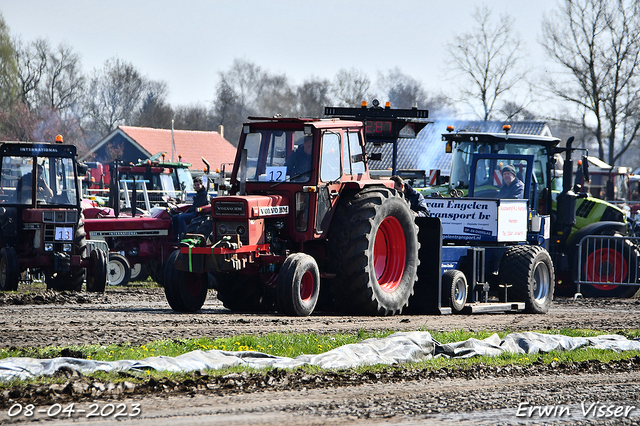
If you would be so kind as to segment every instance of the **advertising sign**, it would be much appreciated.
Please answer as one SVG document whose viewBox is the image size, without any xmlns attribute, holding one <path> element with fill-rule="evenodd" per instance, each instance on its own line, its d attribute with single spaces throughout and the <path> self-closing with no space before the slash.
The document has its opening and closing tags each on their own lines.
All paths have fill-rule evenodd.
<svg viewBox="0 0 640 426">
<path fill-rule="evenodd" d="M 467 240 L 511 242 L 526 241 L 527 231 L 527 200 L 519 200 L 476 199 L 452 198 L 438 198 L 430 199 L 426 199 L 432 217 L 438 217 L 441 221 L 443 229 L 443 240 Z"/>
</svg>

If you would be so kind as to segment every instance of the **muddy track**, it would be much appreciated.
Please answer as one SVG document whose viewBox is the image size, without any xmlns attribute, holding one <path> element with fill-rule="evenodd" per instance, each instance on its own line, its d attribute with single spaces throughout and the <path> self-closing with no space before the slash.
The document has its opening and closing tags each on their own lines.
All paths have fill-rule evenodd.
<svg viewBox="0 0 640 426">
<path fill-rule="evenodd" d="M 142 413 L 136 420 L 153 424 L 206 424 L 216 420 L 236 424 L 270 424 L 377 423 L 418 424 L 424 421 L 445 424 L 450 420 L 480 423 L 496 424 L 496 415 L 503 424 L 515 424 L 524 420 L 514 414 L 520 402 L 531 404 L 559 404 L 574 413 L 574 417 L 556 417 L 553 422 L 572 424 L 585 422 L 616 421 L 610 424 L 638 424 L 639 408 L 623 418 L 579 418 L 580 402 L 610 401 L 615 404 L 632 401 L 640 407 L 640 359 L 633 358 L 625 362 L 604 366 L 597 364 L 543 366 L 535 365 L 526 369 L 500 369 L 481 365 L 467 372 L 441 371 L 426 373 L 391 366 L 379 376 L 363 376 L 350 372 L 323 374 L 311 376 L 300 371 L 288 372 L 276 371 L 267 378 L 248 375 L 232 375 L 220 378 L 195 374 L 192 380 L 180 383 L 151 381 L 143 384 L 122 384 L 96 383 L 76 374 L 61 372 L 68 380 L 65 385 L 48 385 L 4 392 L 0 398 L 0 423 L 30 421 L 35 419 L 22 416 L 6 417 L 11 404 L 33 404 L 48 408 L 54 403 L 105 404 L 112 398 L 116 404 L 141 404 Z M 293 318 L 272 314 L 234 314 L 222 307 L 211 290 L 202 312 L 195 314 L 177 314 L 171 311 L 160 288 L 134 287 L 109 288 L 105 294 L 44 292 L 40 289 L 19 294 L 0 294 L 1 347 L 40 347 L 76 344 L 145 343 L 153 340 L 207 336 L 212 338 L 242 334 L 264 334 L 274 332 L 356 333 L 360 330 L 434 331 L 469 330 L 518 331 L 572 328 L 587 328 L 619 333 L 640 325 L 640 299 L 586 300 L 557 299 L 547 315 L 503 314 L 460 316 L 407 315 L 392 317 L 349 317 L 337 315 L 315 314 L 308 318 Z M 49 417 L 45 414 L 41 419 L 62 421 L 61 417 Z"/>
</svg>

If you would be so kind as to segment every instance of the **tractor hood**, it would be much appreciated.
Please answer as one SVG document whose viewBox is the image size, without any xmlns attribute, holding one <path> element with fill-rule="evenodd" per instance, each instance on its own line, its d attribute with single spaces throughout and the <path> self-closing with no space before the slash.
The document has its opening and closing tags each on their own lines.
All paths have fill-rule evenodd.
<svg viewBox="0 0 640 426">
<path fill-rule="evenodd" d="M 288 197 L 280 195 L 249 195 L 245 196 L 225 196 L 215 197 L 212 201 L 212 217 L 241 217 L 253 219 L 268 217 L 286 217 L 289 213 L 289 201 Z"/>
</svg>

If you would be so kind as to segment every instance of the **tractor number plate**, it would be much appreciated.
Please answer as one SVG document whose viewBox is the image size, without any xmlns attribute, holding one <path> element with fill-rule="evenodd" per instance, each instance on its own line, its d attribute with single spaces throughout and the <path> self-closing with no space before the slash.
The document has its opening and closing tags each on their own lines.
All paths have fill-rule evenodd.
<svg viewBox="0 0 640 426">
<path fill-rule="evenodd" d="M 55 230 L 55 240 L 58 241 L 72 241 L 74 236 L 73 227 L 56 227 Z"/>
</svg>

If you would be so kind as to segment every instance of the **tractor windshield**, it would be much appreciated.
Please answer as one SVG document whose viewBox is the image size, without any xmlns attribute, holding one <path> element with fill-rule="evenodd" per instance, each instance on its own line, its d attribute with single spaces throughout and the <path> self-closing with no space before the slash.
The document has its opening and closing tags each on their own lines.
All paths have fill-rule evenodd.
<svg viewBox="0 0 640 426">
<path fill-rule="evenodd" d="M 1 169 L 2 174 L 1 185 L 1 199 L 3 204 L 13 204 L 33 206 L 35 201 L 36 206 L 46 204 L 67 207 L 76 207 L 78 203 L 77 192 L 77 180 L 75 176 L 74 164 L 72 158 L 17 156 L 7 156 L 3 158 Z"/>
<path fill-rule="evenodd" d="M 452 188 L 461 189 L 468 189 L 471 172 L 471 167 L 473 154 L 507 154 L 530 155 L 534 155 L 533 174 L 539 188 L 543 188 L 548 187 L 547 176 L 547 151 L 545 146 L 540 145 L 512 143 L 501 143 L 492 145 L 475 142 L 460 142 L 454 149 L 451 167 L 450 184 Z"/>
<path fill-rule="evenodd" d="M 246 175 L 247 181 L 281 182 L 286 181 L 305 182 L 309 180 L 311 169 L 311 162 L 312 142 L 310 137 L 305 138 L 304 131 L 262 130 L 246 134 L 244 147 L 247 151 L 247 171 Z M 309 144 L 305 144 L 305 139 L 309 140 Z M 308 159 L 308 164 L 303 163 Z"/>
</svg>

